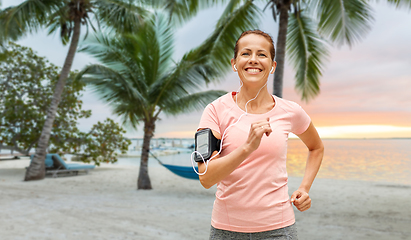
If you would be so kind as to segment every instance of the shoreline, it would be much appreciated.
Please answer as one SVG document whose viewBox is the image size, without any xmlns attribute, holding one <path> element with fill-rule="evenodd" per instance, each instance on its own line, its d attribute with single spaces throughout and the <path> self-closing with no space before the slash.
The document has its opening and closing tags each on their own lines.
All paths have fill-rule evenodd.
<svg viewBox="0 0 411 240">
<path fill-rule="evenodd" d="M 29 160 L 0 161 L 0 202 L 2 209 L 0 235 L 2 239 L 150 239 L 208 239 L 212 207 L 214 199 L 215 186 L 208 190 L 204 189 L 198 181 L 181 178 L 173 174 L 160 165 L 149 165 L 149 172 L 153 190 L 137 190 L 138 166 L 103 165 L 84 175 L 55 178 L 47 177 L 41 181 L 23 182 L 25 167 L 29 165 Z M 319 239 L 393 239 L 408 239 L 411 234 L 411 186 L 382 182 L 371 182 L 352 180 L 341 180 L 318 178 L 314 182 L 310 195 L 312 199 L 312 209 L 302 213 L 295 209 L 299 238 L 304 240 Z M 290 194 L 297 189 L 301 181 L 301 177 L 289 177 L 289 190 Z"/>
</svg>

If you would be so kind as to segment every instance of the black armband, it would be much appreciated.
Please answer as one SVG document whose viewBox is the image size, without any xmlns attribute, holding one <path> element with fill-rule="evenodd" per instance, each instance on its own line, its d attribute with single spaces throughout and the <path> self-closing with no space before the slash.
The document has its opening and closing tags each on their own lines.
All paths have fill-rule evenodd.
<svg viewBox="0 0 411 240">
<path fill-rule="evenodd" d="M 194 160 L 197 162 L 203 162 L 203 158 L 206 161 L 210 159 L 214 151 L 218 151 L 220 150 L 220 146 L 221 140 L 217 139 L 213 134 L 211 128 L 207 128 L 196 132 L 195 137 L 195 151 L 198 151 L 195 153 Z"/>
</svg>

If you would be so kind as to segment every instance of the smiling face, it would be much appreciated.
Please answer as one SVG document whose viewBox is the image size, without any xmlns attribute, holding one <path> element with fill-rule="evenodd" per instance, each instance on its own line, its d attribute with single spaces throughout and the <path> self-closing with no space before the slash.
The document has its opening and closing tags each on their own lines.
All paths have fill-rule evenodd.
<svg viewBox="0 0 411 240">
<path fill-rule="evenodd" d="M 272 57 L 270 53 L 270 49 L 272 45 L 267 39 L 260 35 L 254 34 L 249 34 L 242 37 L 238 42 L 238 52 L 235 59 L 231 59 L 232 66 L 234 71 L 237 71 L 240 78 L 245 85 L 251 83 L 255 83 L 256 87 L 262 87 L 261 83 L 265 84 L 270 73 L 274 73 L 276 65 L 276 61 L 272 61 Z"/>
</svg>

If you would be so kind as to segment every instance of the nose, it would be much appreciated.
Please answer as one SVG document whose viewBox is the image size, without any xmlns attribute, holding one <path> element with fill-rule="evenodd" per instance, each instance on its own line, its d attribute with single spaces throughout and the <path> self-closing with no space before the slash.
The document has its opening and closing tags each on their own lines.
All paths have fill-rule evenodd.
<svg viewBox="0 0 411 240">
<path fill-rule="evenodd" d="M 256 54 L 252 54 L 249 59 L 249 63 L 252 64 L 254 64 L 258 62 L 258 59 Z"/>
</svg>

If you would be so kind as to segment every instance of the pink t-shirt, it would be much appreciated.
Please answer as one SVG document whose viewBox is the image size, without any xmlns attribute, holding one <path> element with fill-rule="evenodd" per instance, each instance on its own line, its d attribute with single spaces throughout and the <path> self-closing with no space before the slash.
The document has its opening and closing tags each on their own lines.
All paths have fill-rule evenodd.
<svg viewBox="0 0 411 240">
<path fill-rule="evenodd" d="M 228 176 L 217 184 L 217 190 L 212 213 L 212 226 L 218 229 L 240 232 L 262 232 L 287 227 L 295 222 L 294 212 L 288 194 L 288 177 L 286 169 L 287 142 L 289 133 L 300 134 L 307 129 L 311 121 L 309 117 L 298 104 L 273 96 L 275 103 L 274 108 L 265 114 L 248 114 L 241 117 L 240 121 L 231 127 L 245 112 L 238 107 L 232 97 L 236 93 L 228 93 L 208 105 L 204 111 L 198 128 L 210 128 L 222 135 L 225 131 L 221 156 L 227 155 L 246 141 L 251 124 L 255 122 L 270 119 L 270 125 L 273 131 L 269 136 L 263 135 L 259 148 L 246 159 Z"/>
</svg>

